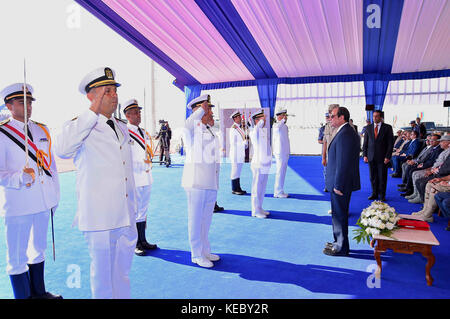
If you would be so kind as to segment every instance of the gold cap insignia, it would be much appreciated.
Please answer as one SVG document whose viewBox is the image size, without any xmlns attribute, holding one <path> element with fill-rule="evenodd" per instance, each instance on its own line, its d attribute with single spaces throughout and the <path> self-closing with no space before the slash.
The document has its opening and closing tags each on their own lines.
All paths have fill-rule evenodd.
<svg viewBox="0 0 450 319">
<path fill-rule="evenodd" d="M 109 68 L 105 68 L 105 76 L 109 79 L 114 79 L 112 70 Z"/>
</svg>

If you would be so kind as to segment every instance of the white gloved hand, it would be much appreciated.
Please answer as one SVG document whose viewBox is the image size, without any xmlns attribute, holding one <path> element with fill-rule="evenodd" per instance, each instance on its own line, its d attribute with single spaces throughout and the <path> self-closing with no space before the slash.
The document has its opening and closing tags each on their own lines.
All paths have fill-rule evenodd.
<svg viewBox="0 0 450 319">
<path fill-rule="evenodd" d="M 33 182 L 33 177 L 29 174 L 25 172 L 22 172 L 22 174 L 20 178 L 21 180 L 21 184 L 23 185 L 32 184 Z"/>
</svg>

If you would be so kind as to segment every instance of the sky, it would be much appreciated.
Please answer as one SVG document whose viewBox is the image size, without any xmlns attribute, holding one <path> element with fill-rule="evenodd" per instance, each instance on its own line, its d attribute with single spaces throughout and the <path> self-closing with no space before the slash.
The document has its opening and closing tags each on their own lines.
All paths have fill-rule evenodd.
<svg viewBox="0 0 450 319">
<path fill-rule="evenodd" d="M 0 1 L 0 10 L 3 14 L 0 20 L 0 29 L 2 33 L 2 52 L 0 62 L 0 90 L 10 84 L 24 81 L 24 60 L 26 65 L 26 81 L 33 86 L 36 100 L 33 104 L 33 112 L 32 119 L 46 124 L 51 128 L 58 128 L 66 121 L 72 119 L 88 109 L 90 104 L 86 97 L 78 91 L 78 85 L 86 74 L 99 67 L 110 66 L 116 73 L 116 80 L 123 85 L 118 90 L 120 104 L 134 97 L 143 106 L 145 88 L 145 100 L 148 112 L 146 112 L 148 129 L 152 130 L 153 117 L 156 123 L 161 119 L 170 120 L 173 127 L 182 126 L 185 116 L 185 100 L 184 93 L 172 84 L 174 77 L 155 63 L 155 115 L 151 114 L 151 59 L 144 54 L 72 0 L 13 0 L 15 1 Z"/>
</svg>

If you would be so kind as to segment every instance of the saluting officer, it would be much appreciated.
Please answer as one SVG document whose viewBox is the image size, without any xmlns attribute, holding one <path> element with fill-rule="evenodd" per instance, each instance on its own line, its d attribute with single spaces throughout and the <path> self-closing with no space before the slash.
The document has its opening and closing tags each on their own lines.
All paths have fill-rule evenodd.
<svg viewBox="0 0 450 319">
<path fill-rule="evenodd" d="M 51 139 L 48 128 L 44 125 L 33 121 L 28 121 L 32 113 L 33 89 L 30 85 L 26 85 L 26 97 L 27 117 L 25 117 L 25 106 L 24 83 L 17 83 L 7 87 L 0 92 L 1 97 L 12 117 L 0 123 L 0 214 L 5 217 L 6 247 L 6 270 L 10 277 L 15 299 L 39 298 L 52 299 L 61 297 L 45 291 L 44 275 L 45 252 L 47 245 L 47 236 L 50 214 L 54 213 L 58 205 L 60 196 L 59 180 L 54 157 L 51 151 Z M 28 123 L 27 129 L 28 141 L 28 162 L 25 153 L 25 123 Z"/>
<path fill-rule="evenodd" d="M 284 193 L 284 184 L 290 152 L 290 143 L 289 139 L 288 128 L 286 124 L 287 120 L 287 109 L 280 109 L 276 114 L 276 122 L 273 126 L 273 152 L 276 162 L 276 172 L 274 188 L 274 198 L 287 198 L 288 194 Z"/>
<path fill-rule="evenodd" d="M 210 96 L 206 94 L 192 100 L 187 107 L 192 109 L 192 113 L 185 122 L 184 133 L 184 137 L 186 152 L 186 158 L 183 171 L 182 182 L 182 187 L 186 190 L 188 209 L 188 227 L 189 241 L 191 249 L 191 260 L 200 266 L 209 268 L 214 266 L 213 261 L 218 261 L 221 257 L 211 253 L 210 245 L 208 237 L 210 227 L 215 203 L 217 198 L 217 193 L 219 182 L 220 156 L 218 144 L 218 140 L 208 125 L 213 124 L 213 114 L 211 109 Z"/>
<path fill-rule="evenodd" d="M 149 207 L 152 183 L 152 164 L 150 156 L 151 148 L 151 140 L 144 128 L 139 127 L 141 120 L 141 108 L 136 99 L 131 99 L 124 104 L 124 113 L 128 121 L 127 126 L 129 131 L 133 162 L 134 176 L 136 186 L 137 204 L 138 207 L 137 212 L 136 224 L 138 236 L 135 252 L 136 255 L 141 256 L 145 255 L 147 250 L 157 249 L 157 245 L 148 243 L 145 234 L 146 229 L 147 211 Z"/>
<path fill-rule="evenodd" d="M 130 298 L 130 286 L 129 275 L 137 239 L 136 222 L 137 203 L 129 132 L 126 124 L 113 116 L 118 104 L 117 87 L 121 85 L 115 81 L 115 72 L 108 67 L 102 67 L 91 72 L 84 77 L 79 86 L 80 92 L 86 95 L 91 104 L 90 108 L 76 118 L 65 123 L 56 141 L 56 151 L 61 158 L 74 158 L 74 163 L 77 169 L 77 183 L 78 207 L 75 222 L 86 238 L 91 259 L 91 289 L 93 298 Z"/>
<path fill-rule="evenodd" d="M 272 155 L 269 143 L 269 130 L 263 126 L 265 126 L 265 118 L 264 111 L 262 110 L 253 115 L 252 118 L 254 124 L 250 132 L 250 139 L 254 150 L 251 164 L 251 168 L 253 175 L 251 195 L 252 207 L 252 217 L 266 218 L 270 213 L 262 208 L 263 201 L 267 184 L 268 176 L 270 170 Z"/>
<path fill-rule="evenodd" d="M 229 134 L 230 148 L 229 156 L 231 163 L 231 177 L 232 193 L 238 195 L 242 195 L 246 194 L 246 191 L 242 190 L 240 184 L 240 177 L 243 164 L 245 161 L 245 151 L 248 146 L 248 140 L 246 134 L 242 128 L 241 123 L 241 113 L 238 111 L 236 111 L 231 114 L 230 118 L 233 119 L 233 124 L 229 130 Z"/>
</svg>

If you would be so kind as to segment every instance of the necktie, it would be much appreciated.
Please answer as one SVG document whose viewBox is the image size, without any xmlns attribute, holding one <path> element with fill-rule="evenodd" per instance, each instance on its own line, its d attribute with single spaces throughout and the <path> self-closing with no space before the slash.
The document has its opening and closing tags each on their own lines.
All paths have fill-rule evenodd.
<svg viewBox="0 0 450 319">
<path fill-rule="evenodd" d="M 144 135 L 141 129 L 138 127 L 138 130 L 140 134 L 142 137 L 143 138 L 145 139 Z"/>
<path fill-rule="evenodd" d="M 107 120 L 107 121 L 106 123 L 112 128 L 116 135 L 117 139 L 119 139 L 118 136 L 117 131 L 116 133 L 114 122 L 111 120 Z"/>
<path fill-rule="evenodd" d="M 378 132 L 378 125 L 376 125 L 375 128 L 375 140 L 377 138 Z"/>
</svg>

